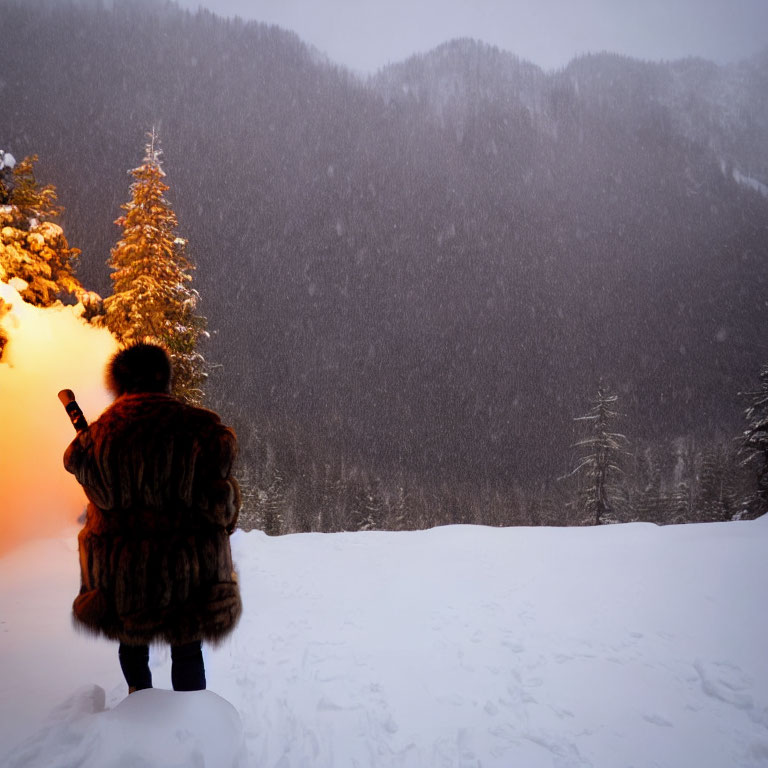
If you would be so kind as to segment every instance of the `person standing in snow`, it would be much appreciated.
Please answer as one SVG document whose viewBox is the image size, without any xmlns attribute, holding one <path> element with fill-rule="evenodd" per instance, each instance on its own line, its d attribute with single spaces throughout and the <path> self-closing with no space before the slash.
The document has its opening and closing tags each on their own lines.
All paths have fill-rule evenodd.
<svg viewBox="0 0 768 768">
<path fill-rule="evenodd" d="M 237 449 L 236 436 L 214 412 L 189 405 L 170 395 L 171 362 L 163 347 L 139 342 L 119 351 L 107 365 L 107 386 L 117 398 L 97 420 L 77 435 L 64 454 L 64 466 L 82 485 L 88 500 L 85 525 L 78 535 L 82 587 L 72 606 L 76 626 L 119 642 L 119 660 L 130 692 L 152 687 L 148 644 L 161 641 L 171 645 L 173 690 L 200 690 L 206 687 L 201 641 L 219 641 L 234 629 L 243 610 L 228 538 L 235 528 L 240 508 L 240 491 L 231 473 Z"/>
</svg>

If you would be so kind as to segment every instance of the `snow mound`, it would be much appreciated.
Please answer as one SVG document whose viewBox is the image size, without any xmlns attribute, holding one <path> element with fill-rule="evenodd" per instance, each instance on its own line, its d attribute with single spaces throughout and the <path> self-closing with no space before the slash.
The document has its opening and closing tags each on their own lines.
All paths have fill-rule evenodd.
<svg viewBox="0 0 768 768">
<path fill-rule="evenodd" d="M 182 693 L 153 689 L 137 692 L 126 698 L 113 709 L 105 709 L 106 694 L 102 687 L 91 685 L 80 689 L 54 710 L 43 727 L 9 756 L 8 768 L 63 765 L 87 768 L 244 768 L 246 764 L 242 723 L 237 712 L 229 702 L 209 691 L 187 692 Z"/>
</svg>

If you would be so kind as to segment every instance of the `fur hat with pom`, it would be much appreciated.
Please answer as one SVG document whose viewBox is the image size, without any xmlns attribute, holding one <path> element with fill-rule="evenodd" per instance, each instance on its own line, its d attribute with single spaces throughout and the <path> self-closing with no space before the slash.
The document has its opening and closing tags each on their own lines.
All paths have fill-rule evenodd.
<svg viewBox="0 0 768 768">
<path fill-rule="evenodd" d="M 137 342 L 117 352 L 109 362 L 106 371 L 106 384 L 108 389 L 117 396 L 136 393 L 151 392 L 169 393 L 172 373 L 171 361 L 165 349 L 157 344 Z"/>
</svg>

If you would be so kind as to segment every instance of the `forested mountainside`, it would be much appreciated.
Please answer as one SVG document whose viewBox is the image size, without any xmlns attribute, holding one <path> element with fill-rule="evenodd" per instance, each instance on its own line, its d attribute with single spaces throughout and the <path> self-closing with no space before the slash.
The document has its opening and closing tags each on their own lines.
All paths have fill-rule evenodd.
<svg viewBox="0 0 768 768">
<path fill-rule="evenodd" d="M 556 137 L 558 124 L 568 116 L 581 122 L 587 112 L 611 126 L 631 130 L 646 121 L 656 120 L 659 134 L 674 133 L 715 153 L 721 160 L 743 175 L 766 181 L 768 172 L 764 139 L 768 116 L 768 47 L 762 54 L 730 66 L 720 66 L 702 59 L 690 58 L 669 62 L 647 62 L 605 52 L 580 56 L 561 71 L 548 74 L 511 54 L 467 39 L 446 43 L 427 56 L 418 56 L 382 71 L 374 80 L 391 98 L 415 97 L 438 115 L 468 116 L 472 107 L 486 101 L 523 106 L 540 129 Z"/>
<path fill-rule="evenodd" d="M 210 380 L 209 401 L 239 426 L 247 457 L 258 434 L 285 435 L 312 448 L 317 464 L 344 459 L 381 473 L 406 471 L 430 478 L 532 487 L 567 470 L 576 415 L 584 413 L 601 380 L 619 396 L 623 432 L 635 440 L 738 434 L 743 416 L 738 392 L 753 387 L 766 353 L 766 263 L 768 252 L 768 54 L 725 68 L 698 59 L 654 64 L 608 54 L 587 55 L 552 74 L 474 40 L 455 41 L 361 81 L 278 28 L 179 10 L 174 4 L 116 3 L 113 8 L 0 0 L 0 146 L 19 156 L 39 154 L 38 177 L 57 187 L 68 241 L 82 250 L 78 276 L 89 288 L 109 294 L 107 259 L 118 232 L 113 223 L 128 195 L 127 170 L 138 165 L 145 130 L 159 128 L 171 200 L 197 266 L 196 283 L 213 334 L 203 353 L 217 367 Z"/>
</svg>

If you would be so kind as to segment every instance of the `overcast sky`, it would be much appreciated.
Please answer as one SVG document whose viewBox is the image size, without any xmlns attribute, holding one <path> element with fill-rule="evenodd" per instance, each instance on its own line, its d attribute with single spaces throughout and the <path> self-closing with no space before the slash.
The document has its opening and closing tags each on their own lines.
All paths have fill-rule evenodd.
<svg viewBox="0 0 768 768">
<path fill-rule="evenodd" d="M 738 60 L 768 46 L 768 0 L 178 0 L 182 6 L 194 9 L 202 5 L 221 15 L 234 15 L 278 25 L 291 30 L 336 61 L 360 72 L 371 72 L 388 63 L 402 60 L 414 53 L 423 52 L 455 37 L 472 37 L 488 42 L 548 69 L 564 66 L 575 54 L 606 50 L 648 59 L 673 59 L 695 54 L 721 62 Z"/>
</svg>

